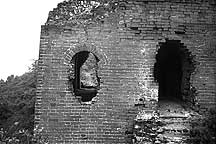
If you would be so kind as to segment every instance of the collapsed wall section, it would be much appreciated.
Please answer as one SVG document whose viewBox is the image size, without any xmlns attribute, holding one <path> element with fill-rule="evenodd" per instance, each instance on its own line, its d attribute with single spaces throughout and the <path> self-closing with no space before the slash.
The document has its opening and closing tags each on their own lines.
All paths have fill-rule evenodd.
<svg viewBox="0 0 216 144">
<path fill-rule="evenodd" d="M 215 104 L 215 63 L 216 53 L 215 46 L 216 20 L 214 3 L 204 2 L 193 2 L 189 3 L 152 1 L 141 1 L 125 1 L 119 2 L 117 13 L 110 13 L 108 17 L 104 18 L 102 23 L 97 24 L 95 23 L 85 26 L 81 25 L 61 25 L 65 20 L 64 18 L 60 19 L 57 16 L 49 17 L 52 22 L 42 26 L 41 33 L 39 59 L 39 66 L 37 90 L 36 114 L 35 119 L 37 124 L 44 128 L 43 135 L 48 137 L 50 143 L 131 143 L 131 139 L 127 137 L 127 132 L 130 132 L 131 127 L 131 122 L 135 119 L 142 119 L 145 113 L 153 113 L 157 105 L 158 97 L 158 84 L 154 79 L 154 65 L 156 61 L 156 55 L 160 47 L 159 43 L 168 40 L 180 40 L 192 55 L 196 67 L 190 78 L 190 84 L 188 92 L 196 103 L 202 107 L 206 106 L 213 107 Z M 97 94 L 90 100 L 86 102 L 82 101 L 80 95 L 76 95 L 71 86 L 70 75 L 74 76 L 75 69 L 72 65 L 72 60 L 75 55 L 83 50 L 94 55 L 99 59 L 97 73 L 100 85 L 97 90 Z M 61 14 L 62 11 L 57 8 L 54 14 Z"/>
</svg>

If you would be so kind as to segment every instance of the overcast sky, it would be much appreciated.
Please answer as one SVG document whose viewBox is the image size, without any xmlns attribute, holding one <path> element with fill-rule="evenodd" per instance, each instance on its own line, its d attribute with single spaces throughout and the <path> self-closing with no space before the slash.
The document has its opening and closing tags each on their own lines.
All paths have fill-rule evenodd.
<svg viewBox="0 0 216 144">
<path fill-rule="evenodd" d="M 30 67 L 34 60 L 38 59 L 39 51 L 39 46 L 40 32 L 41 26 L 45 23 L 48 16 L 48 12 L 57 6 L 58 3 L 65 0 L 1 0 L 0 3 L 0 79 L 6 80 L 7 76 L 12 74 L 17 75 L 21 75 L 26 72 L 27 72 L 29 67 Z"/>
</svg>

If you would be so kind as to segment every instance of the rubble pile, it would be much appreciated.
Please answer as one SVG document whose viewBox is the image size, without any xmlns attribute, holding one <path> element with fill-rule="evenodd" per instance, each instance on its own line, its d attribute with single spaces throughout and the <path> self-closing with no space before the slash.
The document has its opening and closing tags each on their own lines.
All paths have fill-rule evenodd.
<svg viewBox="0 0 216 144">
<path fill-rule="evenodd" d="M 162 132 L 161 129 L 159 129 L 157 128 L 163 125 L 160 121 L 158 121 L 155 119 L 148 119 L 150 120 L 142 121 L 136 121 L 134 127 L 134 136 L 133 143 L 138 143 L 143 142 L 148 143 L 152 143 L 156 141 L 157 141 L 157 136 Z"/>
<path fill-rule="evenodd" d="M 199 115 L 193 111 L 184 109 L 181 104 L 177 103 L 170 102 L 166 102 L 164 103 L 159 104 L 158 110 L 152 113 L 152 116 L 148 110 L 145 114 L 145 112 L 140 113 L 137 117 L 134 122 L 133 132 L 133 136 L 132 140 L 133 144 L 167 144 L 187 144 L 190 137 L 191 123 L 192 119 L 194 119 Z M 142 116 L 139 115 L 141 114 Z"/>
</svg>

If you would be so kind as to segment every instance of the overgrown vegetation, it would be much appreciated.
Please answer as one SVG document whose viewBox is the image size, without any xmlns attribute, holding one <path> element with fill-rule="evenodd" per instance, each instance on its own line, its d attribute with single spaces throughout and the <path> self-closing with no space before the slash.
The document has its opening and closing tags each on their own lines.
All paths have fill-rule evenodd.
<svg viewBox="0 0 216 144">
<path fill-rule="evenodd" d="M 30 70 L 24 74 L 20 76 L 16 76 L 12 75 L 8 77 L 6 81 L 2 80 L 0 80 L 0 142 L 10 143 L 14 144 L 15 143 L 29 143 L 31 138 L 31 135 L 33 135 L 34 123 L 34 108 L 36 93 L 36 79 L 37 67 L 37 63 L 35 62 Z"/>
<path fill-rule="evenodd" d="M 70 26 L 79 25 L 86 26 L 92 23 L 98 23 L 103 22 L 103 19 L 108 16 L 112 13 L 114 13 L 119 6 L 119 3 L 123 0 L 68 0 L 63 2 L 59 3 L 57 8 L 53 9 L 53 11 L 50 11 L 49 16 L 47 20 L 46 25 L 72 25 Z"/>
<path fill-rule="evenodd" d="M 209 110 L 208 114 L 197 119 L 195 119 L 191 122 L 192 128 L 190 131 L 190 140 L 189 138 L 188 143 L 195 144 L 215 144 L 216 140 L 216 110 L 214 109 L 210 109 L 212 110 Z"/>
</svg>

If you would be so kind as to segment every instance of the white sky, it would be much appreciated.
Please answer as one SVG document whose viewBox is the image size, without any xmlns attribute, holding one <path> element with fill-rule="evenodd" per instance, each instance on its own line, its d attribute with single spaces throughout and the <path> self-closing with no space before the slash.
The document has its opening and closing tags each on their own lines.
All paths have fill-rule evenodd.
<svg viewBox="0 0 216 144">
<path fill-rule="evenodd" d="M 65 0 L 1 0 L 0 3 L 0 79 L 6 80 L 7 76 L 12 74 L 17 75 L 21 75 L 29 70 L 28 69 L 34 61 L 34 60 L 38 59 L 39 51 L 39 43 L 41 26 L 46 22 L 48 15 L 49 11 L 50 11 L 54 8 L 56 8 L 58 3 Z"/>
</svg>

